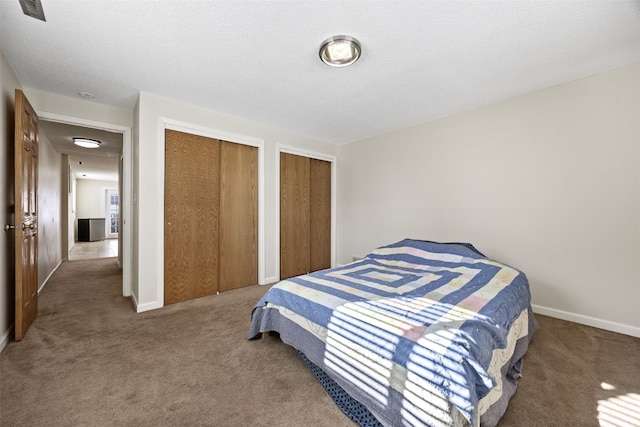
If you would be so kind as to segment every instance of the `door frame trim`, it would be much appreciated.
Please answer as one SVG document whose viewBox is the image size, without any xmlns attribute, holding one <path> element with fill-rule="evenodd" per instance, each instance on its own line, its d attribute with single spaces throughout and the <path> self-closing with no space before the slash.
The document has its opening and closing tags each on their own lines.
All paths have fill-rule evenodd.
<svg viewBox="0 0 640 427">
<path fill-rule="evenodd" d="M 281 153 L 286 153 L 319 160 L 331 162 L 331 259 L 331 267 L 336 267 L 336 257 L 337 251 L 336 247 L 337 241 L 337 234 L 336 219 L 337 213 L 336 204 L 337 196 L 336 192 L 337 174 L 337 158 L 335 156 L 278 143 L 276 146 L 276 201 L 275 242 L 275 253 L 278 254 L 276 265 L 276 281 L 280 281 L 280 178 L 280 161 Z"/>
<path fill-rule="evenodd" d="M 164 211 L 165 199 L 164 195 L 165 167 L 165 154 L 166 146 L 165 133 L 167 129 L 240 144 L 256 147 L 258 151 L 258 285 L 266 284 L 266 268 L 265 255 L 266 251 L 265 208 L 265 187 L 264 180 L 265 166 L 264 143 L 263 139 L 228 132 L 218 129 L 201 126 L 164 117 L 160 117 L 159 141 L 161 149 L 158 150 L 158 202 L 160 208 L 158 213 L 159 223 L 163 225 L 158 228 L 158 242 L 157 255 L 159 261 L 157 273 L 158 277 L 157 291 L 159 307 L 164 306 Z"/>
<path fill-rule="evenodd" d="M 118 258 L 122 260 L 122 295 L 125 297 L 131 297 L 132 281 L 133 231 L 132 227 L 133 221 L 132 211 L 133 205 L 132 199 L 133 191 L 132 158 L 133 154 L 132 149 L 132 128 L 120 125 L 42 111 L 36 111 L 41 120 L 66 124 L 83 126 L 112 132 L 121 133 L 123 138 L 123 145 L 122 160 L 123 166 L 121 179 L 122 191 L 121 199 L 123 216 L 122 219 L 122 232 L 119 237 L 122 241 L 122 252 Z"/>
</svg>

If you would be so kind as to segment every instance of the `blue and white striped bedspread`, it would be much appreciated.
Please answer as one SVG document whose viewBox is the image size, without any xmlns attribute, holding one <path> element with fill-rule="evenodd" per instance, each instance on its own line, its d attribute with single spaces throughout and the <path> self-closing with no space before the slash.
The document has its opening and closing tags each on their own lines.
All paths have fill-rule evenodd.
<svg viewBox="0 0 640 427">
<path fill-rule="evenodd" d="M 395 244 L 377 249 L 361 261 L 285 280 L 272 287 L 254 307 L 249 338 L 268 330 L 277 330 L 285 341 L 304 353 L 355 398 L 360 401 L 385 425 L 454 425 L 468 423 L 479 426 L 481 415 L 503 396 L 505 375 L 519 375 L 519 371 L 510 373 L 516 341 L 530 337 L 530 292 L 526 276 L 517 270 L 489 259 L 468 247 L 458 244 L 442 244 L 407 239 Z"/>
</svg>

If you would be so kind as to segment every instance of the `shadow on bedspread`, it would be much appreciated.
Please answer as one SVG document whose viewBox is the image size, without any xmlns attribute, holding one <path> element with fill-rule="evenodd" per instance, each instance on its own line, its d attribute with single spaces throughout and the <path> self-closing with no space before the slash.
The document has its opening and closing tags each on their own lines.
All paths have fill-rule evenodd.
<svg viewBox="0 0 640 427">
<path fill-rule="evenodd" d="M 537 326 L 531 310 L 528 283 L 523 273 L 488 259 L 468 246 L 407 240 L 375 250 L 361 261 L 283 281 L 269 290 L 253 310 L 249 339 L 264 331 L 277 331 L 283 341 L 296 349 L 342 411 L 362 426 L 391 425 L 439 425 L 452 426 L 497 424 L 516 388 L 524 355 Z"/>
</svg>

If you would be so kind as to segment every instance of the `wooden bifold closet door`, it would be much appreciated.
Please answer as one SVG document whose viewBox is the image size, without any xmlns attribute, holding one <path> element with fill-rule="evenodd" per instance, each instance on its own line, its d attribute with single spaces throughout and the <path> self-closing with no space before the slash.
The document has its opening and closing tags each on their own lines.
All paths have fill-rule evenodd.
<svg viewBox="0 0 640 427">
<path fill-rule="evenodd" d="M 257 148 L 166 129 L 165 141 L 164 303 L 168 304 L 214 294 L 221 291 L 257 284 Z"/>
<path fill-rule="evenodd" d="M 220 264 L 220 274 L 219 291 L 225 291 L 258 283 L 258 244 L 257 240 L 258 206 L 258 162 L 257 148 L 234 143 L 221 142 L 220 161 L 221 170 L 220 179 L 220 250 L 219 254 Z"/>
<path fill-rule="evenodd" d="M 331 263 L 331 162 L 281 152 L 280 159 L 280 278 L 283 279 L 330 267 Z"/>
</svg>

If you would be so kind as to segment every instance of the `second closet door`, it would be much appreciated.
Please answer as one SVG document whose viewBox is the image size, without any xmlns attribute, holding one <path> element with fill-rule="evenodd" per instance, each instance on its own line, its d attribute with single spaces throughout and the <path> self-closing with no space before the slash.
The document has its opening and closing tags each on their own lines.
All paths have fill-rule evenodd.
<svg viewBox="0 0 640 427">
<path fill-rule="evenodd" d="M 310 271 L 309 247 L 310 243 L 310 176 L 309 158 L 281 152 L 280 165 L 280 278 L 283 279 L 305 273 Z"/>
<path fill-rule="evenodd" d="M 280 161 L 280 278 L 283 279 L 330 267 L 331 247 L 331 163 L 329 162 L 281 152 Z"/>
<path fill-rule="evenodd" d="M 314 159 L 310 159 L 310 220 L 310 271 L 315 271 L 331 267 L 331 162 Z"/>
</svg>

